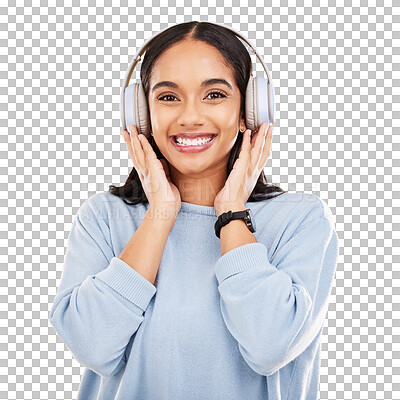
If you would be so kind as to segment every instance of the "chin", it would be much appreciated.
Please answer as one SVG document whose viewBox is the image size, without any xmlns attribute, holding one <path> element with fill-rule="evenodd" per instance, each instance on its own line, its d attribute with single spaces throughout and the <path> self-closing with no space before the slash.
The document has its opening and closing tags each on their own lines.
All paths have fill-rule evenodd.
<svg viewBox="0 0 400 400">
<path fill-rule="evenodd" d="M 191 162 L 191 166 L 189 168 L 187 164 L 183 163 L 173 163 L 173 168 L 180 172 L 179 173 L 183 175 L 192 176 L 200 174 L 205 174 L 203 173 L 210 169 L 210 167 L 203 161 L 205 160 L 200 160 L 197 162 Z"/>
</svg>

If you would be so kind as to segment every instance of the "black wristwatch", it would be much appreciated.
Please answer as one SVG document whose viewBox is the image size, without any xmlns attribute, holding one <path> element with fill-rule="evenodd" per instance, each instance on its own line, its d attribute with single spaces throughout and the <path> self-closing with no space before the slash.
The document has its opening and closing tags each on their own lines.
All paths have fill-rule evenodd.
<svg viewBox="0 0 400 400">
<path fill-rule="evenodd" d="M 231 221 L 237 219 L 244 219 L 248 228 L 252 232 L 256 231 L 255 221 L 253 221 L 251 217 L 251 213 L 250 209 L 240 211 L 235 212 L 229 211 L 224 213 L 219 216 L 214 226 L 216 236 L 220 239 L 220 232 L 222 227 L 226 225 Z"/>
</svg>

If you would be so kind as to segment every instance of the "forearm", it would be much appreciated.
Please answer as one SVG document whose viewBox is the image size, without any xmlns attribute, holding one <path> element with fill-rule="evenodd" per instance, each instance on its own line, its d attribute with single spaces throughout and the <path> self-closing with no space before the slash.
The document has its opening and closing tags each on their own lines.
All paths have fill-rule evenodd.
<svg viewBox="0 0 400 400">
<path fill-rule="evenodd" d="M 169 234 L 173 227 L 175 222 L 175 216 L 169 215 L 168 211 L 155 210 L 149 209 L 146 213 L 141 224 L 120 254 L 119 258 L 130 266 L 150 282 L 154 284 L 162 256 Z"/>
<path fill-rule="evenodd" d="M 242 219 L 237 219 L 231 221 L 226 225 L 221 228 L 220 234 L 220 238 L 221 256 L 230 251 L 240 246 L 251 243 L 257 243 L 257 240 L 253 233 L 247 228 L 246 222 Z M 230 210 L 235 212 L 244 210 L 247 208 L 240 205 L 224 205 L 223 207 L 217 209 L 217 216 L 219 217 L 221 214 Z"/>
</svg>

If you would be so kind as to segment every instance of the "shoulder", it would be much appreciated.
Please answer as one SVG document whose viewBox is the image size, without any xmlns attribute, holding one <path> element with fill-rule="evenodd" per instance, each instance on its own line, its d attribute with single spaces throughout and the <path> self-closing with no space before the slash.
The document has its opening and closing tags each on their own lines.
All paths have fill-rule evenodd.
<svg viewBox="0 0 400 400">
<path fill-rule="evenodd" d="M 78 214 L 79 218 L 82 219 L 91 220 L 98 223 L 102 221 L 106 222 L 108 224 L 110 220 L 123 220 L 127 218 L 131 218 L 131 213 L 137 214 L 142 214 L 146 212 L 146 207 L 144 204 L 140 203 L 136 205 L 129 205 L 124 202 L 123 199 L 110 193 L 110 192 L 104 192 L 96 193 L 83 202 L 79 209 Z"/>
<path fill-rule="evenodd" d="M 288 211 L 301 218 L 303 223 L 307 223 L 315 219 L 325 218 L 334 223 L 334 217 L 332 212 L 326 201 L 313 194 L 309 193 L 287 193 L 283 195 L 281 200 L 285 203 L 285 206 Z"/>
<path fill-rule="evenodd" d="M 326 201 L 313 194 L 307 193 L 293 193 L 287 192 L 273 198 L 257 203 L 253 203 L 253 207 L 259 221 L 270 229 L 274 229 L 278 232 L 292 235 L 296 231 L 303 228 L 307 224 L 313 221 L 318 220 L 324 221 L 333 228 L 335 224 L 334 216 Z"/>
<path fill-rule="evenodd" d="M 107 219 L 108 214 L 108 210 L 111 204 L 111 208 L 115 200 L 110 197 L 111 194 L 107 192 L 101 192 L 91 196 L 83 202 L 78 211 L 78 216 L 81 218 L 91 218 L 95 217 L 98 218 Z M 116 198 L 118 196 L 112 196 Z"/>
<path fill-rule="evenodd" d="M 332 220 L 334 217 L 332 212 L 326 201 L 313 194 L 307 193 L 295 193 L 285 192 L 270 199 L 259 202 L 262 209 L 263 208 L 273 208 L 277 211 L 287 214 L 295 214 L 301 216 L 306 220 L 325 217 L 326 218 Z M 258 203 L 250 203 L 256 205 L 256 209 Z"/>
</svg>

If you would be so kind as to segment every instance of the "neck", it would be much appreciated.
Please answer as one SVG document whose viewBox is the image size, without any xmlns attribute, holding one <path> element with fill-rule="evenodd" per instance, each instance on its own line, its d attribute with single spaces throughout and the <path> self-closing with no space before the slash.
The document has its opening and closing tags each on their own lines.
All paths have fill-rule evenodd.
<svg viewBox="0 0 400 400">
<path fill-rule="evenodd" d="M 218 193 L 224 186 L 227 178 L 226 173 L 226 165 L 223 165 L 216 170 L 203 172 L 199 174 L 183 174 L 171 165 L 170 166 L 171 180 L 174 185 L 177 186 L 181 196 L 181 200 L 188 203 L 213 207 L 215 198 Z"/>
</svg>

